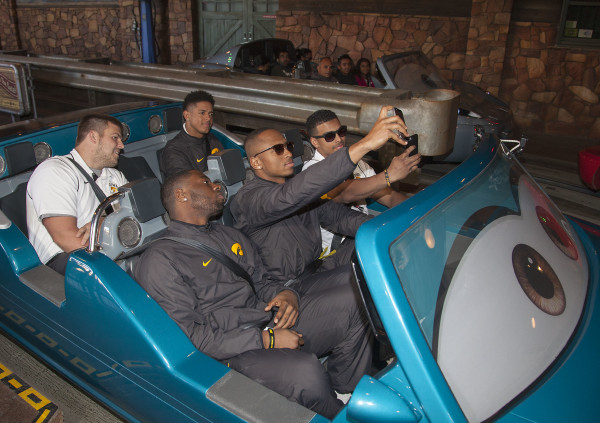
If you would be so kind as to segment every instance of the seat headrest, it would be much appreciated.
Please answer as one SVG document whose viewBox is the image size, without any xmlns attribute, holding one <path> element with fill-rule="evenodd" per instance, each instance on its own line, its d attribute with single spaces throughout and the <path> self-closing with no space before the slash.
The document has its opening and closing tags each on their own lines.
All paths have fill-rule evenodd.
<svg viewBox="0 0 600 423">
<path fill-rule="evenodd" d="M 294 149 L 293 156 L 294 158 L 302 156 L 304 150 L 303 139 L 301 130 L 297 129 L 291 129 L 283 132 L 285 139 L 294 143 Z"/>
<path fill-rule="evenodd" d="M 163 215 L 166 211 L 162 204 L 160 196 L 160 182 L 155 178 L 147 178 L 131 182 L 120 187 L 118 191 L 125 191 L 129 199 L 133 213 L 140 223 L 144 223 L 152 219 Z"/>
<path fill-rule="evenodd" d="M 33 168 L 37 165 L 33 145 L 31 142 L 22 142 L 15 144 L 4 147 L 4 151 L 7 165 L 8 176 L 12 176 L 27 171 Z"/>
</svg>

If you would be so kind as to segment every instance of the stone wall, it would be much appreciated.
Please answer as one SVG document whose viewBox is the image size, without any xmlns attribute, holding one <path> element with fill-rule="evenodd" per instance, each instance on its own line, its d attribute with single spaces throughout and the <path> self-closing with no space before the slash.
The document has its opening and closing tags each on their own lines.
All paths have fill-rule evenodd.
<svg viewBox="0 0 600 423">
<path fill-rule="evenodd" d="M 124 52 L 131 54 L 134 60 L 139 57 L 135 48 L 126 40 L 121 29 L 119 8 L 115 7 L 74 8 L 54 7 L 42 8 L 36 7 L 26 8 L 21 6 L 17 9 L 18 21 L 18 26 L 21 42 L 21 48 L 36 54 L 63 55 L 75 57 L 101 57 L 122 58 Z"/>
<path fill-rule="evenodd" d="M 0 50 L 17 50 L 21 49 L 21 45 L 20 41 L 19 32 L 17 28 L 17 16 L 15 4 L 15 0 L 0 0 Z"/>
<path fill-rule="evenodd" d="M 35 7 L 17 6 L 14 0 L 0 0 L 0 10 L 9 12 L 0 14 L 0 47 L 4 50 L 24 49 L 34 54 L 49 55 L 63 55 L 82 58 L 107 57 L 112 60 L 135 61 L 142 61 L 140 28 L 141 24 L 139 0 L 118 0 L 118 6 L 68 7 Z M 156 2 L 153 16 L 155 28 L 156 46 L 155 50 L 157 62 L 164 64 L 185 64 L 193 61 L 193 46 L 191 0 Z"/>
<path fill-rule="evenodd" d="M 462 79 L 465 62 L 465 53 L 469 23 L 469 18 L 454 18 L 392 15 L 367 15 L 347 13 L 315 13 L 300 11 L 281 11 L 277 13 L 276 37 L 288 39 L 297 47 L 308 47 L 313 51 L 313 58 L 329 56 L 335 60 L 340 54 L 348 53 L 355 61 L 364 56 L 373 62 L 383 55 L 415 49 L 423 51 L 442 71 L 447 78 Z"/>
<path fill-rule="evenodd" d="M 511 107 L 519 124 L 535 131 L 553 134 L 563 134 L 600 139 L 600 107 L 599 100 L 600 88 L 598 76 L 600 69 L 600 53 L 596 50 L 589 50 L 555 47 L 557 32 L 555 25 L 540 23 L 516 23 L 511 25 L 500 95 Z"/>
<path fill-rule="evenodd" d="M 503 68 L 513 0 L 473 0 L 466 51 L 465 70 L 463 81 L 474 83 L 484 90 L 498 96 L 501 80 L 501 76 Z"/>
</svg>

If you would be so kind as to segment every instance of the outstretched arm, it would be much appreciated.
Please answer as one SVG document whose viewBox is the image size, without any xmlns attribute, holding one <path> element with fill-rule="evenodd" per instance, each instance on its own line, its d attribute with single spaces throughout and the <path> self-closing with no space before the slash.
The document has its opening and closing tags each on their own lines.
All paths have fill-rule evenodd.
<svg viewBox="0 0 600 423">
<path fill-rule="evenodd" d="M 370 198 L 374 198 L 380 203 L 390 207 L 396 204 L 405 198 L 402 194 L 396 193 L 388 187 L 388 182 L 384 171 L 380 173 L 369 177 L 350 180 L 346 181 L 327 194 L 330 199 L 345 204 Z M 393 158 L 389 166 L 386 170 L 388 174 L 389 182 L 392 183 L 402 179 L 416 169 L 420 159 L 419 153 L 409 158 L 408 155 L 415 149 L 411 145 L 404 153 Z M 379 201 L 380 197 L 384 201 Z"/>
<path fill-rule="evenodd" d="M 356 143 L 349 147 L 349 151 L 350 159 L 357 164 L 359 160 L 370 151 L 379 150 L 390 138 L 402 145 L 406 145 L 408 143 L 401 139 L 393 130 L 398 130 L 406 136 L 408 136 L 407 127 L 403 120 L 399 117 L 395 115 L 391 116 L 387 116 L 388 111 L 392 109 L 392 106 L 384 106 L 380 111 L 379 116 L 373 127 L 366 136 Z"/>
</svg>

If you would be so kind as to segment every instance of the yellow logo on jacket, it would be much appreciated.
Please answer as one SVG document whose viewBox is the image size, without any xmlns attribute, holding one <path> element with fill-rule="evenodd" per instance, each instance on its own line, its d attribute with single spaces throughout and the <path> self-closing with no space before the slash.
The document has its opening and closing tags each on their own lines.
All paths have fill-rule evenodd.
<svg viewBox="0 0 600 423">
<path fill-rule="evenodd" d="M 243 256 L 243 251 L 240 244 L 238 243 L 234 243 L 231 248 L 232 252 L 237 255 L 242 256 Z"/>
<path fill-rule="evenodd" d="M 211 152 L 211 154 L 215 154 L 220 151 L 219 150 L 218 148 L 213 148 Z"/>
</svg>

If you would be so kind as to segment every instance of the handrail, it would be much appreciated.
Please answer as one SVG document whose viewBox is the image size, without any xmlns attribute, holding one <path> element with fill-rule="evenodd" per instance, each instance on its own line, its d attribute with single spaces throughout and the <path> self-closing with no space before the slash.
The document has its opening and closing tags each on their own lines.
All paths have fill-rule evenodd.
<svg viewBox="0 0 600 423">
<path fill-rule="evenodd" d="M 107 64 L 47 57 L 31 57 L 5 53 L 0 55 L 0 62 L 19 63 L 30 65 L 34 87 L 36 82 L 134 96 L 140 98 L 180 101 L 191 91 L 201 89 L 209 91 L 216 99 L 215 110 L 233 114 L 236 119 L 250 118 L 270 124 L 274 122 L 283 125 L 303 125 L 309 115 L 318 109 L 329 109 L 335 112 L 352 134 L 361 135 L 366 134 L 375 122 L 382 106 L 392 105 L 403 110 L 411 133 L 419 133 L 419 151 L 425 155 L 440 155 L 452 150 L 457 120 L 458 92 L 449 90 L 433 90 L 417 94 L 401 90 L 387 90 L 311 81 L 247 74 L 237 72 L 188 69 L 159 65 L 127 65 L 121 62 Z"/>
<path fill-rule="evenodd" d="M 90 225 L 89 243 L 88 245 L 87 252 L 91 253 L 95 251 L 99 245 L 99 239 L 97 239 L 99 236 L 98 227 L 100 223 L 100 219 L 106 209 L 110 204 L 116 200 L 125 196 L 125 192 L 119 191 L 107 197 L 102 201 L 100 203 L 96 209 L 92 217 Z"/>
</svg>

